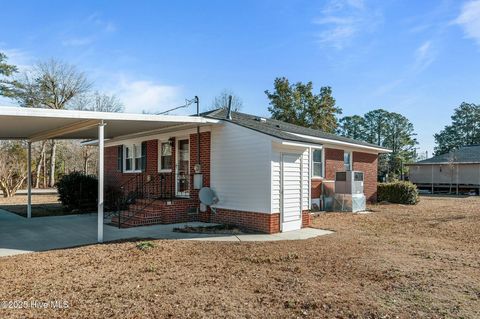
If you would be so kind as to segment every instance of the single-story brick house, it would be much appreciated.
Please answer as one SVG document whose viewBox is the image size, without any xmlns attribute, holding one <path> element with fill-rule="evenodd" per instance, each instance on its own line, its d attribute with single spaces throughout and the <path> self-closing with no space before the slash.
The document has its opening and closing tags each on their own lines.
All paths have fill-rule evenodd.
<svg viewBox="0 0 480 319">
<path fill-rule="evenodd" d="M 311 207 L 321 208 L 321 199 L 324 194 L 333 192 L 333 183 L 335 172 L 350 169 L 363 171 L 365 195 L 370 202 L 376 202 L 377 168 L 378 154 L 389 151 L 379 146 L 261 117 L 219 109 L 201 114 L 202 118 L 216 120 L 215 124 L 206 125 L 196 128 L 179 126 L 116 137 L 105 141 L 105 184 L 111 189 L 120 188 L 125 194 L 138 192 L 139 187 L 144 198 L 140 198 L 114 218 L 115 223 L 120 218 L 124 227 L 161 223 L 173 223 L 191 221 L 203 221 L 233 224 L 263 233 L 273 233 L 298 229 L 309 225 Z M 219 200 L 211 209 L 199 209 L 198 190 L 202 186 L 208 186 L 215 192 Z"/>
</svg>

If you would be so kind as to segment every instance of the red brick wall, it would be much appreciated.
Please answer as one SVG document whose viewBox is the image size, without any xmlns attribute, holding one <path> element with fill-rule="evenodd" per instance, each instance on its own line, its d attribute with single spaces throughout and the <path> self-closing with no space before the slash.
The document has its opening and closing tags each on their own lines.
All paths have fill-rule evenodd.
<svg viewBox="0 0 480 319">
<path fill-rule="evenodd" d="M 340 149 L 336 149 L 326 148 L 325 151 L 325 179 L 330 180 L 334 180 L 335 178 L 335 173 L 338 171 L 344 171 L 344 150 Z"/>
<path fill-rule="evenodd" d="M 203 175 L 203 187 L 210 187 L 210 154 L 211 136 L 210 132 L 200 132 L 200 156 L 201 172 Z M 197 134 L 190 134 L 190 173 L 194 175 L 194 167 L 197 162 Z M 193 190 L 193 176 L 191 182 L 190 198 L 198 198 L 198 190 Z"/>
<path fill-rule="evenodd" d="M 132 178 L 136 174 L 142 174 L 140 173 L 122 173 L 117 170 L 117 165 L 118 147 L 115 146 L 105 148 L 105 173 L 106 185 L 114 185 L 118 186 L 122 185 Z M 200 162 L 202 166 L 203 180 L 203 186 L 210 186 L 210 150 L 211 136 L 210 132 L 202 132 L 200 135 Z M 147 141 L 147 160 L 145 172 L 144 174 L 151 175 L 157 174 L 158 170 L 158 139 Z M 190 173 L 194 174 L 194 169 L 197 159 L 196 155 L 197 151 L 197 134 L 190 134 Z M 172 165 L 175 166 L 175 152 L 176 142 L 173 138 L 172 153 Z M 198 198 L 198 191 L 191 189 L 190 196 L 193 200 Z M 193 177 L 191 180 L 191 188 L 193 188 Z"/>
<path fill-rule="evenodd" d="M 377 174 L 378 156 L 379 155 L 359 152 L 352 152 L 353 169 L 364 172 L 364 191 L 368 202 L 376 202 L 377 184 Z M 344 150 L 340 149 L 325 148 L 325 180 L 335 180 L 335 172 L 344 170 L 344 161 L 343 156 Z M 311 180 L 311 197 L 316 198 L 320 197 L 322 189 L 322 181 L 316 180 Z M 333 183 L 324 183 L 323 187 L 333 187 Z"/>
<path fill-rule="evenodd" d="M 311 198 L 320 198 L 321 194 L 322 181 L 318 179 L 312 179 L 311 184 Z"/>
<path fill-rule="evenodd" d="M 302 212 L 302 228 L 309 227 L 311 224 L 311 216 L 310 211 L 307 210 Z"/>
<path fill-rule="evenodd" d="M 377 179 L 378 159 L 378 155 L 374 154 L 365 153 L 357 152 L 353 152 L 353 169 L 364 172 L 364 191 L 366 198 L 368 202 L 372 203 L 376 202 L 377 198 Z"/>
<path fill-rule="evenodd" d="M 212 213 L 211 216 L 210 221 L 214 223 L 219 223 L 236 225 L 247 229 L 264 233 L 276 233 L 280 232 L 280 214 L 278 213 L 271 214 L 263 213 L 248 212 L 232 210 L 222 209 L 216 209 L 216 213 Z"/>
</svg>

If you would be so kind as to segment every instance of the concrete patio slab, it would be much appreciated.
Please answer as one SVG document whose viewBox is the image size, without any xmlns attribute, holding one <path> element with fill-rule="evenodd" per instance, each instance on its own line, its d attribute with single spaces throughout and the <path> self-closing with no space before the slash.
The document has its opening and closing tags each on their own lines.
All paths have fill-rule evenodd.
<svg viewBox="0 0 480 319">
<path fill-rule="evenodd" d="M 97 236 L 97 214 L 91 214 L 45 217 L 27 219 L 0 209 L 0 257 L 24 253 L 34 252 L 92 244 L 96 244 Z M 233 235 L 186 233 L 172 232 L 175 227 L 196 226 L 204 226 L 212 224 L 198 222 L 158 225 L 121 229 L 108 225 L 104 226 L 104 242 L 123 239 L 138 238 L 167 239 L 207 241 L 270 241 L 306 239 L 333 233 L 325 230 L 309 228 L 289 232 L 274 234 L 247 234 Z"/>
</svg>

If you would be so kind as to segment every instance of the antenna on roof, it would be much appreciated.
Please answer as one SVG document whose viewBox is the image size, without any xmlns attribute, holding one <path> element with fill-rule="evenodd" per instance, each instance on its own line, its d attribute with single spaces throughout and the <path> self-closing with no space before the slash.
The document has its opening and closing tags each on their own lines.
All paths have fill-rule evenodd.
<svg viewBox="0 0 480 319">
<path fill-rule="evenodd" d="M 232 120 L 231 112 L 232 100 L 232 95 L 229 95 L 228 100 L 228 107 L 227 112 L 226 119 L 231 120 Z"/>
</svg>

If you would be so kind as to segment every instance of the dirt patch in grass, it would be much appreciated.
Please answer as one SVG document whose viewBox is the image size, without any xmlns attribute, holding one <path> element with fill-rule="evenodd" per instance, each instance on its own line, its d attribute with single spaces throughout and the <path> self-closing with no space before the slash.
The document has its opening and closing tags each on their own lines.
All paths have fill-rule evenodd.
<svg viewBox="0 0 480 319">
<path fill-rule="evenodd" d="M 80 212 L 70 211 L 66 210 L 61 204 L 58 200 L 58 195 L 46 194 L 40 194 L 38 195 L 32 195 L 32 217 L 58 216 L 63 215 L 77 214 Z M 16 196 L 9 198 L 0 197 L 0 208 L 11 212 L 21 216 L 26 217 L 27 215 L 27 195 L 16 195 Z"/>
<path fill-rule="evenodd" d="M 0 301 L 11 300 L 64 300 L 68 302 L 69 309 L 0 309 L 0 318 L 46 317 L 51 318 L 278 318 L 480 318 L 480 198 L 432 198 L 422 198 L 418 206 L 390 205 L 371 206 L 372 214 L 358 215 L 339 213 L 323 214 L 314 220 L 314 227 L 333 229 L 335 234 L 299 241 L 263 242 L 202 242 L 149 240 L 153 245 L 136 242 L 123 242 L 0 258 Z"/>
<path fill-rule="evenodd" d="M 242 234 L 246 232 L 241 230 L 239 227 L 233 225 L 229 225 L 219 224 L 221 225 L 203 226 L 187 226 L 179 228 L 174 228 L 173 230 L 174 232 L 187 233 L 192 233 L 213 234 Z"/>
</svg>

